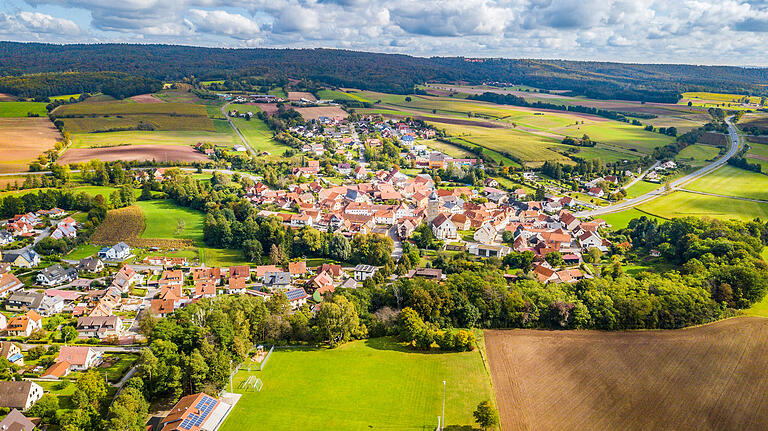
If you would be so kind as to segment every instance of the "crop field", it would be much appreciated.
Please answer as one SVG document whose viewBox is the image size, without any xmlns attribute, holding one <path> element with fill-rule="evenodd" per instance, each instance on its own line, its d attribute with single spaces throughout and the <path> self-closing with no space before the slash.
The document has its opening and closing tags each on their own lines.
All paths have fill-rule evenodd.
<svg viewBox="0 0 768 431">
<path fill-rule="evenodd" d="M 82 95 L 79 93 L 75 94 L 71 94 L 65 95 L 52 96 L 48 98 L 52 101 L 60 100 L 69 101 L 72 99 L 77 99 Z"/>
<path fill-rule="evenodd" d="M 417 145 L 425 145 L 429 148 L 443 153 L 455 158 L 477 158 L 477 156 L 471 152 L 464 149 L 448 143 L 432 139 L 428 140 L 418 140 L 414 143 Z"/>
<path fill-rule="evenodd" d="M 349 114 L 340 107 L 336 106 L 322 106 L 320 107 L 313 107 L 295 108 L 296 111 L 300 113 L 305 120 L 316 120 L 322 117 L 327 117 L 331 118 L 335 117 L 346 118 Z"/>
<path fill-rule="evenodd" d="M 315 96 L 311 93 L 307 92 L 289 91 L 287 94 L 288 99 L 292 101 L 298 101 L 302 99 L 305 99 L 313 102 L 317 100 Z"/>
<path fill-rule="evenodd" d="M 747 158 L 751 159 L 750 162 L 757 163 L 761 164 L 762 168 L 762 172 L 768 173 L 768 144 L 764 143 L 755 142 L 755 138 L 748 138 L 750 148 L 746 155 Z M 761 142 L 768 142 L 767 140 Z"/>
<path fill-rule="evenodd" d="M 28 113 L 35 114 L 43 117 L 47 117 L 46 107 L 47 103 L 41 102 L 0 102 L 0 118 L 28 117 Z"/>
<path fill-rule="evenodd" d="M 145 228 L 140 236 L 141 238 L 182 239 L 187 239 L 197 242 L 202 242 L 202 232 L 204 213 L 188 208 L 181 207 L 169 200 L 151 200 L 149 201 L 139 201 L 135 204 L 143 211 Z"/>
<path fill-rule="evenodd" d="M 743 103 L 760 104 L 762 98 L 755 96 L 750 96 L 734 94 L 701 92 L 687 92 L 682 94 L 683 98 L 678 102 L 681 104 L 687 104 L 689 100 L 696 104 L 702 104 Z"/>
<path fill-rule="evenodd" d="M 72 134 L 72 148 L 88 148 L 111 147 L 123 145 L 154 145 L 187 146 L 194 145 L 199 142 L 209 142 L 216 146 L 231 147 L 238 141 L 228 124 L 224 123 L 226 127 L 217 132 L 197 131 L 129 131 L 85 134 Z"/>
<path fill-rule="evenodd" d="M 756 199 L 764 200 L 768 200 L 768 176 L 730 166 L 724 166 L 686 185 L 685 188 L 692 190 L 719 194 L 723 195 Z"/>
<path fill-rule="evenodd" d="M 754 127 L 758 129 L 764 133 L 765 130 L 768 129 L 768 115 L 763 112 L 753 112 L 749 113 L 745 113 L 741 118 L 738 123 L 740 127 Z"/>
<path fill-rule="evenodd" d="M 581 158 L 588 160 L 599 158 L 602 162 L 611 163 L 626 160 L 630 160 L 642 158 L 645 154 L 638 152 L 629 150 L 625 148 L 601 143 L 599 143 L 594 147 L 570 147 L 562 146 L 560 148 Z"/>
<path fill-rule="evenodd" d="M 261 152 L 265 151 L 274 156 L 279 156 L 291 147 L 276 142 L 273 138 L 273 132 L 264 122 L 257 118 L 252 118 L 251 120 L 247 120 L 240 118 L 234 118 L 233 122 L 237 128 L 241 131 L 249 145 L 257 152 Z"/>
<path fill-rule="evenodd" d="M 580 137 L 585 134 L 595 141 L 607 143 L 627 149 L 647 154 L 652 152 L 654 148 L 668 144 L 673 142 L 674 138 L 656 133 L 649 132 L 640 127 L 624 123 L 611 121 L 609 122 L 573 125 L 563 128 L 553 129 L 552 131 L 558 133 L 565 134 L 576 137 Z"/>
<path fill-rule="evenodd" d="M 683 330 L 625 332 L 520 330 L 486 331 L 486 344 L 503 430 L 562 430 L 566 429 L 615 430 L 762 430 L 768 422 L 768 376 L 764 371 L 768 364 L 768 319 L 743 317 Z"/>
<path fill-rule="evenodd" d="M 204 106 L 184 103 L 136 103 L 121 101 L 122 102 L 88 104 L 80 103 L 60 106 L 53 111 L 54 116 L 63 121 L 66 129 L 72 133 L 87 133 L 132 130 L 137 130 L 144 126 L 152 130 L 194 130 L 215 131 L 214 126 Z"/>
<path fill-rule="evenodd" d="M 71 148 L 64 152 L 56 162 L 61 165 L 86 162 L 95 159 L 106 161 L 175 161 L 182 162 L 211 161 L 208 157 L 189 146 L 173 145 L 125 145 L 99 148 Z"/>
<path fill-rule="evenodd" d="M 257 423 L 260 428 L 275 430 L 311 429 L 338 430 L 389 429 L 434 430 L 441 412 L 443 395 L 443 381 L 446 381 L 446 429 L 470 429 L 474 421 L 472 413 L 479 402 L 493 399 L 493 391 L 479 351 L 456 353 L 425 353 L 408 350 L 387 337 L 352 342 L 334 349 L 275 349 L 262 372 L 239 371 L 234 380 L 235 391 L 244 394 L 220 430 L 225 431 L 246 429 Z M 264 385 L 259 393 L 236 389 L 250 374 L 261 378 Z"/>
<path fill-rule="evenodd" d="M 361 95 L 354 91 L 349 91 L 333 90 L 325 89 L 317 92 L 318 98 L 324 100 L 353 100 L 363 102 L 371 102 L 365 98 Z"/>
<path fill-rule="evenodd" d="M 143 95 L 138 95 L 130 97 L 131 100 L 138 103 L 164 103 L 164 101 L 155 96 L 151 94 L 141 94 Z"/>
<path fill-rule="evenodd" d="M 721 219 L 735 219 L 743 221 L 748 221 L 757 218 L 768 221 L 768 204 L 764 203 L 722 197 L 710 196 L 680 191 L 676 191 L 670 194 L 640 205 L 637 208 L 645 212 L 664 218 L 685 217 L 689 216 L 700 217 L 709 217 Z"/>
<path fill-rule="evenodd" d="M 4 155 L 0 159 L 0 173 L 27 171 L 29 164 L 37 159 L 39 155 L 52 148 L 63 138 L 46 116 L 41 118 L 0 118 L 0 151 Z"/>
</svg>

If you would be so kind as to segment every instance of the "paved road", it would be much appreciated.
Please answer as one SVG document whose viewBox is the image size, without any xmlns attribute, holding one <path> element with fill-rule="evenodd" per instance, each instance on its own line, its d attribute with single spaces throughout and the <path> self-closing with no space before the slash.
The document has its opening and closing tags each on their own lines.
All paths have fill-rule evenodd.
<svg viewBox="0 0 768 431">
<path fill-rule="evenodd" d="M 230 101 L 221 107 L 221 112 L 227 120 L 229 124 L 236 133 L 244 145 L 249 151 L 253 156 L 257 156 L 257 153 L 251 147 L 247 142 L 244 136 L 241 132 L 236 126 L 228 114 L 227 108 L 231 103 Z"/>
<path fill-rule="evenodd" d="M 702 168 L 692 173 L 678 179 L 670 183 L 671 190 L 678 189 L 690 182 L 705 175 L 722 166 L 740 150 L 742 143 L 738 131 L 731 122 L 733 117 L 729 117 L 725 121 L 728 127 L 731 144 L 728 151 L 721 158 Z M 625 200 L 616 204 L 588 211 L 576 213 L 576 217 L 586 217 L 597 216 L 626 210 L 640 204 L 644 203 L 670 192 L 664 187 L 657 189 L 635 198 Z"/>
<path fill-rule="evenodd" d="M 627 189 L 641 180 L 650 172 L 655 168 L 662 162 L 658 160 L 655 163 L 640 175 L 624 186 L 622 188 L 626 190 Z"/>
</svg>

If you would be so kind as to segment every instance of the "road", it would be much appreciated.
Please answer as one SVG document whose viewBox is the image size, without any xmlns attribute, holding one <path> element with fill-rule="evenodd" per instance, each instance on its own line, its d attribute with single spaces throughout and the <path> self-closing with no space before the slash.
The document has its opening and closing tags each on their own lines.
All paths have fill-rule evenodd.
<svg viewBox="0 0 768 431">
<path fill-rule="evenodd" d="M 624 186 L 623 185 L 622 189 L 627 189 L 641 180 L 650 172 L 658 166 L 661 162 L 662 161 L 657 160 L 655 163 L 640 175 Z"/>
<path fill-rule="evenodd" d="M 227 108 L 232 102 L 228 102 L 221 107 L 221 112 L 227 120 L 229 124 L 236 133 L 244 145 L 249 151 L 253 156 L 257 156 L 257 153 L 251 147 L 246 140 L 244 136 L 241 132 L 236 126 L 228 114 Z"/>
<path fill-rule="evenodd" d="M 583 211 L 575 214 L 578 217 L 592 217 L 626 210 L 664 195 L 672 190 L 679 189 L 684 185 L 709 173 L 722 166 L 739 151 L 742 145 L 739 134 L 732 122 L 732 116 L 724 120 L 728 127 L 731 144 L 725 155 L 708 165 L 692 173 L 682 177 L 670 183 L 670 190 L 666 190 L 666 187 L 662 187 L 635 198 L 625 200 L 621 202 L 608 206 L 587 211 Z"/>
</svg>

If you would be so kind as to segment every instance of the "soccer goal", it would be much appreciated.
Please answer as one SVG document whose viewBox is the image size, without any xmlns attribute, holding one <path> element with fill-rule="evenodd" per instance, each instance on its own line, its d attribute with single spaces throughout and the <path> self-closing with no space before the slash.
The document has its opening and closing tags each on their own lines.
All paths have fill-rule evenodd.
<svg viewBox="0 0 768 431">
<path fill-rule="evenodd" d="M 261 379 L 256 377 L 257 376 L 250 376 L 244 381 L 239 385 L 239 389 L 247 391 L 253 391 L 260 392 L 261 388 L 263 387 L 263 383 Z"/>
</svg>

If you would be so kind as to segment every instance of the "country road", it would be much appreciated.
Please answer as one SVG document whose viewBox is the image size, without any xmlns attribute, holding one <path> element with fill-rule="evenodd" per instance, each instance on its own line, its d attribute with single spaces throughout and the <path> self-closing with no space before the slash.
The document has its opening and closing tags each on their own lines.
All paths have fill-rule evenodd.
<svg viewBox="0 0 768 431">
<path fill-rule="evenodd" d="M 740 150 L 741 146 L 741 141 L 739 133 L 731 121 L 733 117 L 729 117 L 724 120 L 728 127 L 731 144 L 725 155 L 708 165 L 692 173 L 682 177 L 670 183 L 670 190 L 679 189 L 684 185 L 709 173 L 722 166 Z M 615 204 L 587 211 L 584 211 L 574 214 L 578 217 L 590 217 L 617 212 L 629 209 L 635 206 L 649 201 L 668 193 L 665 187 L 662 187 L 635 198 L 625 200 Z"/>
<path fill-rule="evenodd" d="M 227 112 L 227 108 L 232 102 L 228 102 L 221 107 L 221 112 L 224 116 L 233 130 L 234 130 L 244 145 L 254 157 L 258 155 L 248 143 L 245 138 L 241 131 L 237 128 Z"/>
</svg>

